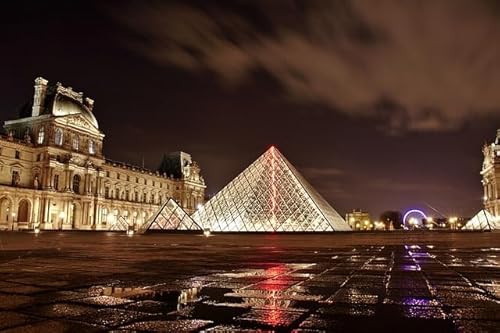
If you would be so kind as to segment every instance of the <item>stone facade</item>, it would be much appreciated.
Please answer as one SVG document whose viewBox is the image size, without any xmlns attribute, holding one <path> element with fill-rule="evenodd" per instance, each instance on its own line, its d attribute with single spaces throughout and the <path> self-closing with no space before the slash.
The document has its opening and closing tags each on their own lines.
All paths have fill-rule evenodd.
<svg viewBox="0 0 500 333">
<path fill-rule="evenodd" d="M 12 230 L 21 229 L 47 229 L 109 230 L 119 221 L 137 229 L 143 223 L 158 209 L 161 203 L 173 197 L 188 213 L 194 212 L 199 204 L 203 204 L 205 185 L 198 166 L 187 153 L 181 152 L 167 155 L 171 157 L 183 156 L 177 169 L 162 168 L 160 172 L 106 159 L 103 154 L 103 135 L 93 114 L 94 101 L 69 87 L 64 87 L 59 83 L 51 85 L 44 78 L 36 78 L 33 102 L 22 109 L 18 119 L 6 121 L 4 127 L 6 134 L 0 137 L 0 228 Z"/>
<path fill-rule="evenodd" d="M 484 205 L 485 209 L 494 216 L 500 216 L 500 129 L 498 129 L 495 141 L 492 143 L 483 147 L 484 160 L 481 172 L 484 191 Z"/>
</svg>

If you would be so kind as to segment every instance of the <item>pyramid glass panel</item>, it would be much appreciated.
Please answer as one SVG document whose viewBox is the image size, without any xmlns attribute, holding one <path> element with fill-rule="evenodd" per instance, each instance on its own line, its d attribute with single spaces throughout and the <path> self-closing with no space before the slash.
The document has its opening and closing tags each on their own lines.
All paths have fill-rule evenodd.
<svg viewBox="0 0 500 333">
<path fill-rule="evenodd" d="M 494 216 L 485 210 L 482 210 L 466 223 L 466 225 L 461 229 L 468 230 L 480 230 L 485 231 L 494 230 L 500 227 L 500 219 Z"/>
<path fill-rule="evenodd" d="M 216 232 L 237 232 L 241 231 L 256 232 L 311 232 L 334 231 L 347 231 L 351 229 L 343 219 L 302 176 L 275 147 L 271 147 L 197 211 L 192 216 L 193 220 L 204 229 L 209 229 Z"/>
<path fill-rule="evenodd" d="M 149 230 L 202 230 L 191 218 L 173 199 L 169 199 L 160 209 L 153 217 L 150 221 L 146 222 L 139 230 L 141 232 L 145 232 Z"/>
</svg>

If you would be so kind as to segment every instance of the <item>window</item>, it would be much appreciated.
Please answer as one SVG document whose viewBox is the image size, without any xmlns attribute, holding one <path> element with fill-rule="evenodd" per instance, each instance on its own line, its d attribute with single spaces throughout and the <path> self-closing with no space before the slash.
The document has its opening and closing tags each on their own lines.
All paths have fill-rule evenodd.
<svg viewBox="0 0 500 333">
<path fill-rule="evenodd" d="M 39 144 L 43 144 L 45 136 L 45 130 L 43 126 L 39 129 L 38 134 L 37 143 Z"/>
<path fill-rule="evenodd" d="M 41 159 L 41 154 L 37 154 L 36 160 L 38 163 Z"/>
<path fill-rule="evenodd" d="M 130 177 L 131 176 L 127 175 L 127 181 L 130 181 Z"/>
<path fill-rule="evenodd" d="M 129 190 L 126 190 L 125 195 L 125 200 L 127 200 L 128 202 L 129 198 Z"/>
<path fill-rule="evenodd" d="M 18 186 L 20 181 L 20 179 L 19 172 L 15 170 L 13 170 L 12 173 L 11 181 L 13 186 Z"/>
<path fill-rule="evenodd" d="M 74 137 L 73 135 L 73 139 L 72 146 L 75 151 L 78 151 L 79 149 L 79 138 L 76 134 Z"/>
<path fill-rule="evenodd" d="M 62 129 L 58 128 L 56 128 L 55 133 L 55 144 L 61 146 L 63 143 L 63 133 Z"/>
<path fill-rule="evenodd" d="M 16 149 L 15 154 L 15 159 L 20 159 L 20 151 L 17 151 Z"/>
<path fill-rule="evenodd" d="M 110 177 L 110 172 L 108 171 L 106 171 L 106 177 L 110 178 L 108 177 Z"/>
<path fill-rule="evenodd" d="M 138 201 L 139 200 L 138 193 L 139 192 L 135 192 L 134 195 L 134 201 Z"/>
<path fill-rule="evenodd" d="M 101 213 L 101 224 L 106 224 L 108 212 L 107 208 L 102 208 Z"/>
<path fill-rule="evenodd" d="M 109 188 L 107 185 L 105 188 L 105 194 L 104 192 L 105 198 L 109 198 Z"/>
<path fill-rule="evenodd" d="M 56 190 L 60 189 L 59 188 L 58 183 L 59 185 L 59 176 L 57 173 L 55 176 L 54 174 L 53 183 L 53 188 Z"/>
<path fill-rule="evenodd" d="M 90 139 L 88 143 L 88 150 L 89 154 L 95 154 L 95 143 L 94 141 Z"/>
<path fill-rule="evenodd" d="M 78 175 L 74 175 L 73 179 L 73 183 L 72 188 L 74 193 L 80 193 L 80 185 L 81 177 Z"/>
</svg>

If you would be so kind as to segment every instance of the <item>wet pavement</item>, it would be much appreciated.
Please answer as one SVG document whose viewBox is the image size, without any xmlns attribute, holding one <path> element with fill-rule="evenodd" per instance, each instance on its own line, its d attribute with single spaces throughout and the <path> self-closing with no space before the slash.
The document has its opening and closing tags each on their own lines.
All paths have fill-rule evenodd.
<svg viewBox="0 0 500 333">
<path fill-rule="evenodd" d="M 38 234 L 2 232 L 0 236 L 0 329 L 9 332 L 165 331 L 170 332 L 204 331 L 209 332 L 317 332 L 390 331 L 397 332 L 500 332 L 500 233 L 381 233 L 309 235 L 245 234 L 214 235 L 208 238 L 192 234 L 157 234 L 128 236 L 116 233 L 60 232 L 43 232 Z"/>
</svg>

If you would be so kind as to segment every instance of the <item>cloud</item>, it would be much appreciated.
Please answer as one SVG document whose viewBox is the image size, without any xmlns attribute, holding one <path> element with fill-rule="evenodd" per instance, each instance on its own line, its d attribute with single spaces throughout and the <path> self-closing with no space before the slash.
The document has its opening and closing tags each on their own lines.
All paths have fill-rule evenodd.
<svg viewBox="0 0 500 333">
<path fill-rule="evenodd" d="M 304 174 L 307 177 L 312 179 L 315 178 L 333 178 L 341 176 L 343 176 L 345 172 L 342 170 L 337 168 L 327 167 L 323 168 L 311 167 L 303 167 L 305 168 L 300 168 L 300 172 Z"/>
<path fill-rule="evenodd" d="M 287 96 L 299 103 L 322 103 L 337 111 L 352 115 L 385 120 L 385 129 L 419 131 L 454 129 L 474 117 L 498 114 L 500 107 L 500 44 L 496 41 L 500 33 L 498 10 L 491 1 L 442 0 L 430 1 L 388 0 L 369 1 L 357 0 L 349 1 L 293 0 L 261 1 L 236 1 L 209 6 L 203 2 L 155 3 L 147 5 L 140 3 L 114 15 L 129 29 L 128 44 L 157 63 L 177 66 L 190 71 L 212 71 L 227 84 L 239 84 L 251 78 L 251 73 L 257 69 L 266 71 L 280 82 Z"/>
</svg>

